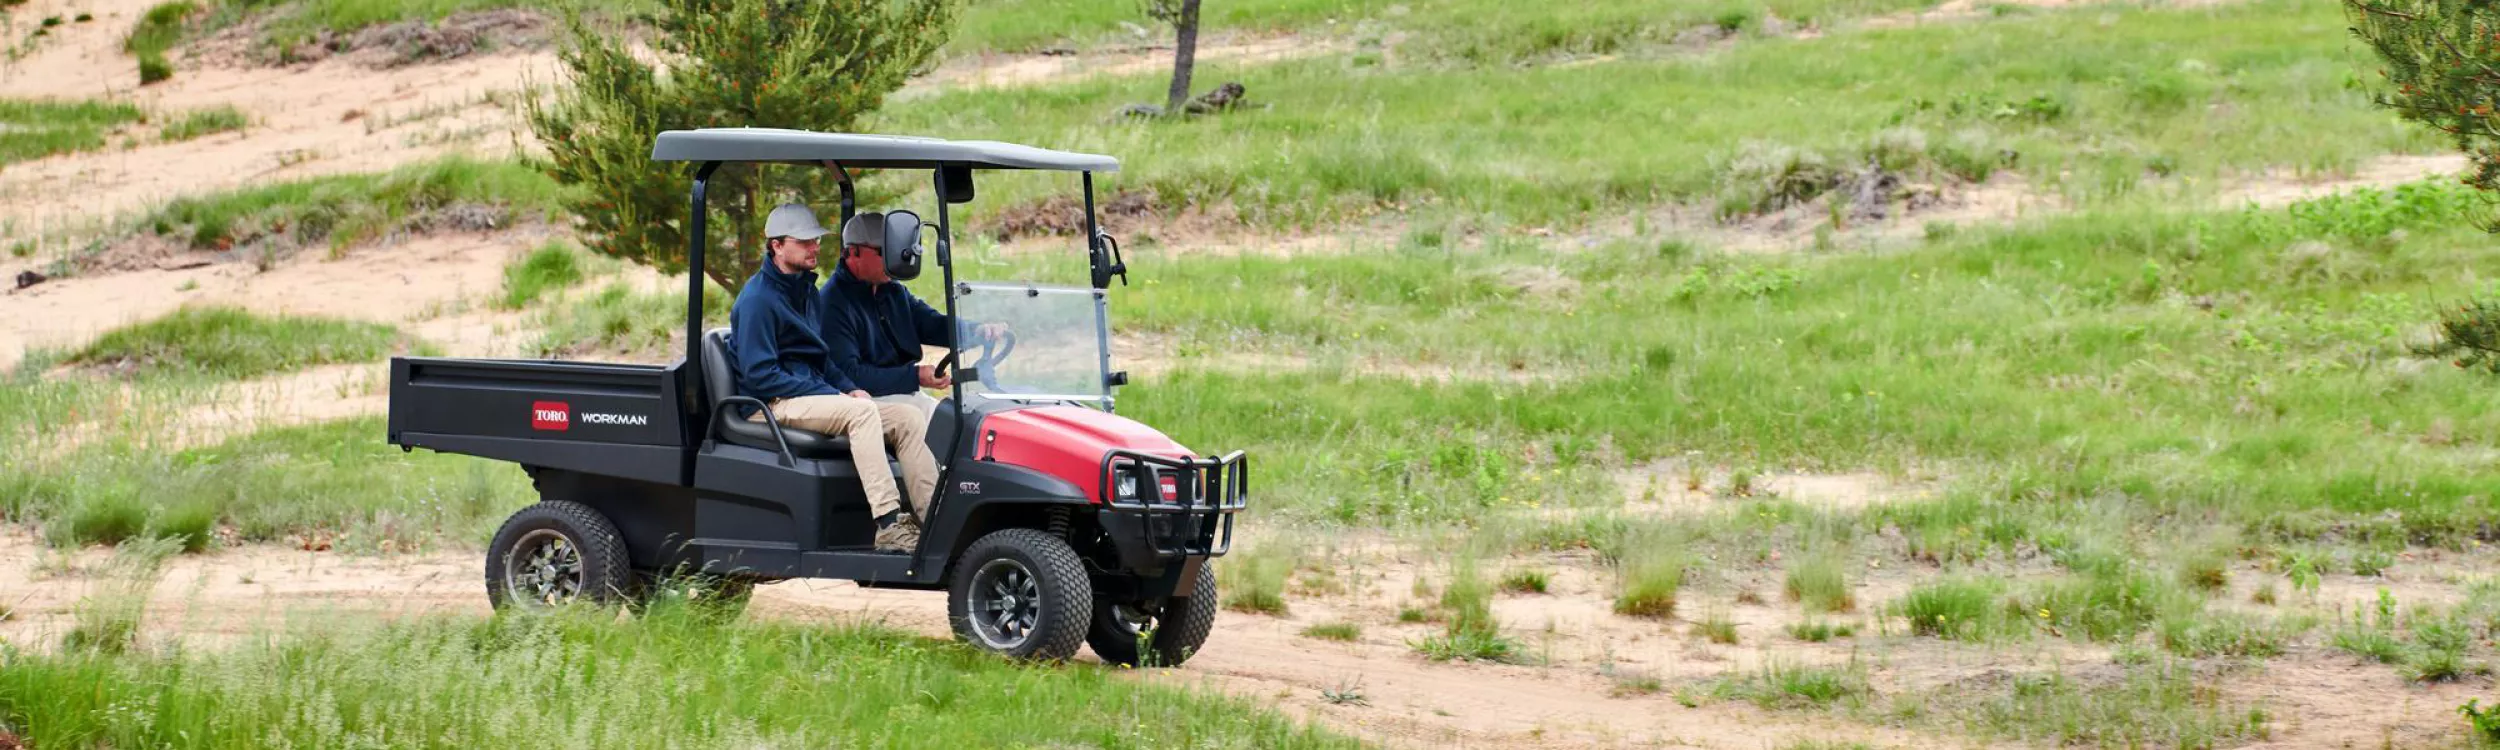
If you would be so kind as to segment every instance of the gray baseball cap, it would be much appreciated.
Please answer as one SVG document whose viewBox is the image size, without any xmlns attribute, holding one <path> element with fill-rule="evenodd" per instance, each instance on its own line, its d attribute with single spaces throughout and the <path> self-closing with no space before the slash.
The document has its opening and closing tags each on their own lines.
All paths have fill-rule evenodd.
<svg viewBox="0 0 2500 750">
<path fill-rule="evenodd" d="M 785 237 L 804 240 L 815 239 L 831 233 L 818 222 L 812 211 L 802 204 L 788 203 L 776 207 L 769 213 L 765 227 L 765 237 L 770 238 Z"/>
<path fill-rule="evenodd" d="M 885 229 L 885 215 L 880 212 L 864 212 L 856 214 L 844 224 L 842 232 L 842 241 L 845 246 L 856 245 L 865 245 L 882 249 Z"/>
</svg>

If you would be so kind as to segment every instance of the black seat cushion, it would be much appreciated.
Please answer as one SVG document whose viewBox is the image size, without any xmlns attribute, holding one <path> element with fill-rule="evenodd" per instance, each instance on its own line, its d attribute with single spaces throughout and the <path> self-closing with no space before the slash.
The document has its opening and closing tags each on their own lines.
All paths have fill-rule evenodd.
<svg viewBox="0 0 2500 750">
<path fill-rule="evenodd" d="M 728 328 L 708 330 L 703 337 L 703 357 L 702 370 L 708 397 L 714 400 L 736 394 L 732 366 L 727 344 Z M 747 420 L 741 413 L 745 410 L 734 404 L 717 409 L 718 436 L 726 442 L 778 452 L 780 448 L 768 423 Z M 850 448 L 847 436 L 832 435 L 794 428 L 784 427 L 780 432 L 794 456 L 807 458 L 850 459 Z"/>
</svg>

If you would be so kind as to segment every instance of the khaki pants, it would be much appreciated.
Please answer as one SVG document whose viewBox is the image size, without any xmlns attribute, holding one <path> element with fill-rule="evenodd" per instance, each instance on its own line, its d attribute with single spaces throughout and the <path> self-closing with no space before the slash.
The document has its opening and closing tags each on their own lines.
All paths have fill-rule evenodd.
<svg viewBox="0 0 2500 750">
<path fill-rule="evenodd" d="M 783 426 L 847 437 L 873 515 L 882 516 L 902 507 L 894 478 L 885 467 L 888 445 L 895 447 L 894 458 L 899 462 L 910 489 L 910 509 L 915 517 L 926 516 L 937 484 L 937 468 L 926 443 L 927 416 L 910 405 L 875 402 L 846 395 L 825 395 L 776 400 L 767 407 Z M 751 417 L 749 421 L 764 422 L 760 413 Z"/>
<path fill-rule="evenodd" d="M 910 406 L 920 411 L 925 432 L 925 425 L 933 416 L 934 409 L 939 400 L 918 391 L 913 393 L 878 396 L 872 399 L 881 404 L 901 404 Z"/>
</svg>

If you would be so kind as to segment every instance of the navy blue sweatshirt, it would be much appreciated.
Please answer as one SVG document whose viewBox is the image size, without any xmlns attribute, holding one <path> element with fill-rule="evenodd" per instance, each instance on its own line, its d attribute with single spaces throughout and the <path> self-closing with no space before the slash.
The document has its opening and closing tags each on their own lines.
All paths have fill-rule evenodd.
<svg viewBox="0 0 2500 750">
<path fill-rule="evenodd" d="M 822 287 L 820 308 L 822 338 L 831 365 L 873 396 L 914 393 L 920 389 L 917 366 L 922 357 L 922 345 L 952 346 L 954 333 L 948 317 L 914 296 L 903 283 L 892 281 L 873 286 L 853 276 L 845 269 L 837 269 L 831 281 Z"/>
<path fill-rule="evenodd" d="M 768 254 L 762 267 L 743 287 L 732 307 L 731 351 L 739 394 L 770 402 L 777 399 L 845 393 L 858 388 L 838 369 L 829 366 L 826 346 L 816 327 L 819 303 L 813 271 L 786 275 L 775 266 Z"/>
</svg>

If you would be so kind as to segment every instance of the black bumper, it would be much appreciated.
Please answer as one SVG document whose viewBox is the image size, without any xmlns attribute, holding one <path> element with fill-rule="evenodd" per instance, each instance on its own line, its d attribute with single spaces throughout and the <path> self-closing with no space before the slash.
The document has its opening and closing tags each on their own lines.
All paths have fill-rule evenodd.
<svg viewBox="0 0 2500 750">
<path fill-rule="evenodd" d="M 1099 515 L 1099 523 L 1118 549 L 1124 568 L 1135 571 L 1151 571 L 1183 559 L 1219 557 L 1230 551 L 1234 517 L 1247 503 L 1246 455 L 1239 451 L 1212 459 L 1175 459 L 1115 449 L 1106 455 L 1101 467 L 1104 510 Z M 1135 492 L 1123 495 L 1120 484 L 1133 477 Z M 1168 476 L 1174 494 L 1168 499 L 1161 492 Z"/>
</svg>

